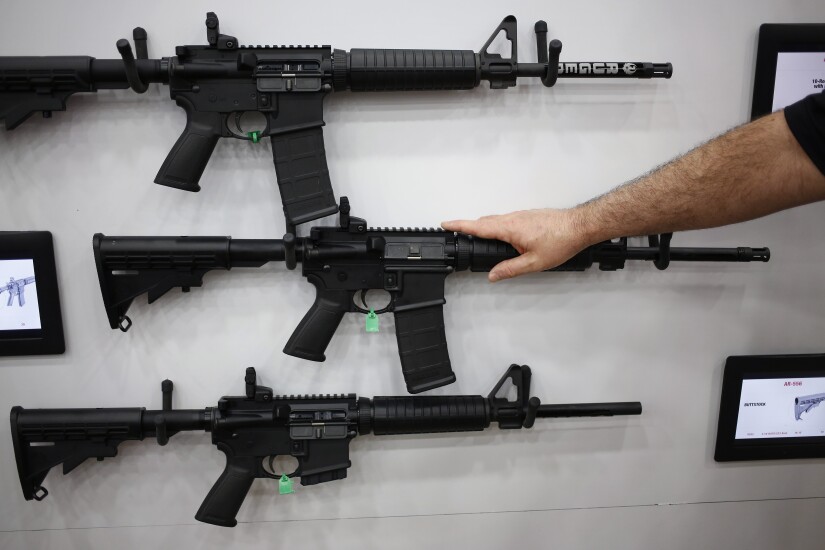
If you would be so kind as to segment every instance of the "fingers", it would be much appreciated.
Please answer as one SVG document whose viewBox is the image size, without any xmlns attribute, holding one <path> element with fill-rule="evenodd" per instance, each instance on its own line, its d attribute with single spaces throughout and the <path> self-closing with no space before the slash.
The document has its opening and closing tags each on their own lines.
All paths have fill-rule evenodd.
<svg viewBox="0 0 825 550">
<path fill-rule="evenodd" d="M 448 231 L 453 231 L 465 233 L 484 238 L 506 240 L 506 234 L 505 227 L 498 218 L 500 216 L 487 216 L 476 220 L 455 220 L 442 222 L 441 227 Z"/>
<path fill-rule="evenodd" d="M 515 258 L 497 264 L 490 272 L 488 276 L 490 282 L 494 282 L 541 270 L 536 254 L 532 252 L 528 252 Z"/>
<path fill-rule="evenodd" d="M 444 221 L 440 224 L 442 228 L 448 231 L 464 232 L 468 232 L 468 227 L 474 222 L 470 220 L 452 220 L 448 221 Z"/>
</svg>

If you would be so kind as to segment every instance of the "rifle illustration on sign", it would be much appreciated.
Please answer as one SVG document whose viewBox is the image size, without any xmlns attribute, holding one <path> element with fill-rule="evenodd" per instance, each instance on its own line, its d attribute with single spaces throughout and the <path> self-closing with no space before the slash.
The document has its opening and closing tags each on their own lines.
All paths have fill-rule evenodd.
<svg viewBox="0 0 825 550">
<path fill-rule="evenodd" d="M 368 228 L 366 220 L 350 216 L 349 200 L 342 196 L 339 225 L 312 227 L 309 237 L 299 238 L 287 233 L 282 240 L 244 240 L 225 237 L 115 237 L 96 234 L 92 242 L 104 304 L 111 328 L 127 331 L 132 323 L 126 313 L 135 298 L 147 292 L 150 304 L 176 286 L 186 290 L 203 285 L 203 276 L 210 270 L 238 267 L 259 267 L 271 261 L 284 261 L 289 270 L 301 262 L 303 275 L 316 289 L 316 299 L 284 347 L 286 354 L 314 361 L 325 361 L 325 350 L 346 312 L 359 312 L 372 316 L 388 312 L 394 313 L 399 354 L 408 391 L 414 394 L 454 382 L 444 326 L 445 278 L 455 271 L 487 272 L 498 263 L 519 255 L 508 243 L 435 229 Z M 627 260 L 651 261 L 659 269 L 666 269 L 671 262 L 768 262 L 771 252 L 766 248 L 679 248 L 670 246 L 672 234 L 650 236 L 648 247 L 630 247 L 626 238 L 593 245 L 551 271 L 583 271 L 597 264 L 603 272 L 623 269 Z M 391 303 L 376 312 L 366 304 L 365 295 L 370 288 L 388 291 Z"/>
<path fill-rule="evenodd" d="M 15 280 L 12 276 L 9 281 L 9 282 L 4 285 L 0 286 L 0 294 L 7 291 L 9 294 L 6 306 L 12 306 L 14 298 L 17 297 L 19 307 L 23 307 L 25 304 L 25 286 L 31 284 L 35 283 L 35 276 L 33 276 Z"/>
<path fill-rule="evenodd" d="M 247 368 L 245 396 L 222 397 L 216 407 L 192 410 L 172 410 L 172 381 L 162 382 L 163 410 L 139 408 L 40 409 L 12 408 L 10 417 L 13 444 L 21 486 L 26 500 L 41 500 L 49 494 L 42 484 L 50 469 L 62 463 L 65 475 L 89 458 L 115 457 L 120 442 L 155 437 L 159 445 L 166 445 L 170 437 L 182 431 L 211 431 L 213 443 L 227 456 L 225 469 L 205 498 L 195 517 L 199 521 L 233 528 L 237 523 L 236 516 L 255 478 L 278 480 L 280 494 L 292 493 L 292 478 L 299 477 L 303 486 L 344 479 L 350 466 L 349 443 L 358 435 L 384 435 L 482 431 L 496 421 L 500 429 L 532 428 L 536 418 L 641 415 L 642 405 L 635 402 L 542 405 L 538 397 L 529 397 L 531 372 L 528 366 L 512 365 L 488 396 L 474 395 L 357 398 L 354 394 L 334 395 L 277 396 L 270 388 L 257 385 L 255 368 Z M 297 458 L 298 466 L 294 472 L 274 472 L 274 458 L 279 455 Z M 517 396 L 511 401 L 504 396 L 512 386 Z"/>
<path fill-rule="evenodd" d="M 795 398 L 795 418 L 797 421 L 801 420 L 801 415 L 816 407 L 825 400 L 825 393 L 817 394 L 799 397 Z"/>
<path fill-rule="evenodd" d="M 535 26 L 538 63 L 518 62 L 517 19 L 508 15 L 478 53 L 471 50 L 353 49 L 348 52 L 326 46 L 241 46 L 235 37 L 221 34 L 217 14 L 209 12 L 206 19 L 207 45 L 178 46 L 173 57 L 148 59 L 146 30 L 138 27 L 133 31 L 137 60 L 127 39 L 116 42 L 121 59 L 97 59 L 87 56 L 33 57 L 0 57 L 0 118 L 11 131 L 37 111 L 48 117 L 54 111 L 66 110 L 66 100 L 74 93 L 127 88 L 143 94 L 151 82 L 168 85 L 171 98 L 187 112 L 187 124 L 154 179 L 158 184 L 189 191 L 200 191 L 199 181 L 219 138 L 228 137 L 256 142 L 267 136 L 271 140 L 273 156 L 288 232 L 294 233 L 294 226 L 335 213 L 337 204 L 330 182 L 322 134 L 324 97 L 330 92 L 351 91 L 467 90 L 487 80 L 493 90 L 516 86 L 518 78 L 537 78 L 549 88 L 560 78 L 671 78 L 671 63 L 631 62 L 559 62 L 562 43 L 556 39 L 547 44 L 547 24 L 540 20 Z M 261 113 L 267 120 L 263 130 L 245 131 L 242 116 L 251 112 Z M 501 32 L 511 45 L 510 58 L 486 51 Z"/>
</svg>

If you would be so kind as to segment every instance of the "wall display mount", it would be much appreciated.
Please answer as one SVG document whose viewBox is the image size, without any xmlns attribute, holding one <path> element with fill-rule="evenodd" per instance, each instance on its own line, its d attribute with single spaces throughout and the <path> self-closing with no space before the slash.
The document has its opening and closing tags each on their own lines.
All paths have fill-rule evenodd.
<svg viewBox="0 0 825 550">
<path fill-rule="evenodd" d="M 761 460 L 772 459 L 815 458 L 825 457 L 825 406 L 818 406 L 825 401 L 825 354 L 797 355 L 732 356 L 728 358 L 725 368 L 715 454 L 715 461 Z"/>
<path fill-rule="evenodd" d="M 813 93 L 820 92 L 825 88 L 825 24 L 805 24 L 763 24 L 760 28 L 752 107 L 752 120 L 783 108 Z"/>
<path fill-rule="evenodd" d="M 65 352 L 65 347 L 54 256 L 52 234 L 46 231 L 26 232 L 0 232 L 0 356 L 21 355 L 59 354 Z"/>
</svg>

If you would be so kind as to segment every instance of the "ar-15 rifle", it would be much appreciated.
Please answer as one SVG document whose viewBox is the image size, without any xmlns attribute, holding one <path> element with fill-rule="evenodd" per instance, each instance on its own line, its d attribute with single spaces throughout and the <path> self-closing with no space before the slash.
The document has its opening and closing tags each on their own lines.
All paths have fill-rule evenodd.
<svg viewBox="0 0 825 550">
<path fill-rule="evenodd" d="M 15 280 L 12 276 L 8 282 L 0 287 L 0 294 L 7 291 L 9 294 L 7 306 L 12 306 L 15 295 L 17 298 L 19 307 L 23 307 L 25 304 L 25 286 L 31 284 L 35 283 L 35 276 L 31 276 Z"/>
<path fill-rule="evenodd" d="M 116 44 L 122 59 L 97 59 L 87 56 L 33 57 L 0 57 L 0 118 L 11 131 L 38 110 L 48 117 L 52 111 L 66 110 L 66 99 L 74 93 L 129 88 L 138 93 L 145 92 L 149 83 L 168 84 L 171 98 L 187 112 L 187 125 L 155 177 L 155 183 L 189 191 L 200 191 L 199 181 L 219 137 L 230 137 L 255 142 L 270 136 L 279 187 L 289 233 L 294 233 L 293 226 L 335 213 L 337 205 L 330 181 L 322 135 L 324 97 L 331 91 L 457 90 L 474 88 L 486 79 L 494 90 L 515 86 L 519 77 L 538 77 L 545 86 L 553 86 L 558 78 L 670 78 L 673 69 L 670 63 L 630 62 L 558 62 L 562 44 L 556 39 L 547 44 L 547 24 L 541 20 L 535 24 L 538 63 L 517 62 L 517 21 L 512 15 L 505 18 L 481 50 L 355 49 L 348 52 L 325 46 L 241 46 L 236 38 L 220 33 L 218 18 L 212 11 L 206 17 L 207 45 L 178 46 L 174 56 L 148 60 L 146 31 L 139 27 L 133 31 L 137 60 L 126 38 Z M 245 132 L 240 121 L 245 112 L 261 112 L 267 119 L 263 131 Z M 502 31 L 512 47 L 510 58 L 486 51 Z"/>
<path fill-rule="evenodd" d="M 303 275 L 316 289 L 316 300 L 285 345 L 284 353 L 309 360 L 325 361 L 324 352 L 346 312 L 359 312 L 371 315 L 393 311 L 403 372 L 409 393 L 417 393 L 455 382 L 446 342 L 443 314 L 445 276 L 455 271 L 487 272 L 499 262 L 519 255 L 508 243 L 434 229 L 368 228 L 366 220 L 350 216 L 348 199 L 342 197 L 339 227 L 311 227 L 310 237 L 298 238 L 289 233 L 281 240 L 243 240 L 226 237 L 114 237 L 95 234 L 93 246 L 104 304 L 111 328 L 127 331 L 132 323 L 126 314 L 134 298 L 147 292 L 150 304 L 173 288 L 180 287 L 185 291 L 202 285 L 204 274 L 211 270 L 261 266 L 270 261 L 284 261 L 289 270 L 301 262 Z M 768 248 L 671 248 L 671 234 L 649 237 L 649 247 L 629 247 L 626 238 L 593 245 L 552 271 L 584 271 L 596 263 L 603 272 L 623 269 L 627 260 L 651 260 L 658 269 L 666 269 L 671 261 L 749 262 L 770 260 Z M 372 288 L 388 291 L 391 302 L 379 311 L 371 311 L 365 301 L 365 293 Z M 354 300 L 359 292 L 361 305 Z"/>
<path fill-rule="evenodd" d="M 89 458 L 115 457 L 120 442 L 155 437 L 159 445 L 166 445 L 171 436 L 181 431 L 203 430 L 212 433 L 212 442 L 227 456 L 226 466 L 195 516 L 198 521 L 234 528 L 237 523 L 235 518 L 254 479 L 259 478 L 279 479 L 291 493 L 290 478 L 299 477 L 303 486 L 346 478 L 349 465 L 349 442 L 357 435 L 373 433 L 380 435 L 482 431 L 496 421 L 501 429 L 532 428 L 536 418 L 629 415 L 640 415 L 643 407 L 637 402 L 543 405 L 537 397 L 529 397 L 531 372 L 528 366 L 512 365 L 488 396 L 473 395 L 358 398 L 354 395 L 275 396 L 270 388 L 256 385 L 255 368 L 246 370 L 246 396 L 222 397 L 215 408 L 192 410 L 171 410 L 172 382 L 168 380 L 162 382 L 163 410 L 139 408 L 41 409 L 28 410 L 18 406 L 11 409 L 11 429 L 20 482 L 26 500 L 43 500 L 49 493 L 41 484 L 51 468 L 62 463 L 65 475 Z M 299 465 L 294 472 L 278 475 L 273 468 L 274 458 L 279 455 L 296 457 Z M 512 402 L 501 395 L 510 381 L 518 395 Z M 263 466 L 267 457 L 269 468 Z"/>
<path fill-rule="evenodd" d="M 795 398 L 795 418 L 797 421 L 801 420 L 801 414 L 805 413 L 816 407 L 823 402 L 825 402 L 825 393 L 803 396 Z"/>
</svg>

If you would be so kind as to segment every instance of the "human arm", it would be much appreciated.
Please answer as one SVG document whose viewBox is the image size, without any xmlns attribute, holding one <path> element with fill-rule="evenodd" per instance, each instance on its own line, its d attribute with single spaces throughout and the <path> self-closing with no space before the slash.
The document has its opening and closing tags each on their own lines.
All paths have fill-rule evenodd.
<svg viewBox="0 0 825 550">
<path fill-rule="evenodd" d="M 641 177 L 574 208 L 529 210 L 471 220 L 448 221 L 442 224 L 444 229 L 504 240 L 512 244 L 522 255 L 497 265 L 489 274 L 489 280 L 496 281 L 557 266 L 588 246 L 620 236 L 649 234 L 714 227 L 744 221 L 796 206 L 825 199 L 825 176 L 802 147 L 789 127 L 783 112 L 777 112 L 728 132 Z"/>
</svg>

